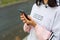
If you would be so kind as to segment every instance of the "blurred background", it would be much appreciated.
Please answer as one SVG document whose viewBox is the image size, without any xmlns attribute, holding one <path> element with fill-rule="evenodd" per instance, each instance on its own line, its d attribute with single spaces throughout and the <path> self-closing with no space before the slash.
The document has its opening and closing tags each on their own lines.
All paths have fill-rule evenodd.
<svg viewBox="0 0 60 40">
<path fill-rule="evenodd" d="M 24 38 L 29 34 L 27 32 L 26 34 L 23 30 L 23 24 L 19 17 L 18 9 L 22 9 L 23 10 L 28 14 L 30 14 L 32 6 L 33 5 L 35 0 L 0 0 L 0 40 L 22 40 Z"/>
</svg>

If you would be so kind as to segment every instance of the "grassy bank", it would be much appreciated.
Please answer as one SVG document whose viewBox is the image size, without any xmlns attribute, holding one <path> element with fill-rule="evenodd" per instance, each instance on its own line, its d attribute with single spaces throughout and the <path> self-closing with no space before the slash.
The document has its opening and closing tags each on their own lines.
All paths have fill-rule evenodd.
<svg viewBox="0 0 60 40">
<path fill-rule="evenodd" d="M 18 3 L 25 2 L 29 0 L 0 0 L 0 7 L 4 7 L 10 5 L 12 5 Z"/>
</svg>

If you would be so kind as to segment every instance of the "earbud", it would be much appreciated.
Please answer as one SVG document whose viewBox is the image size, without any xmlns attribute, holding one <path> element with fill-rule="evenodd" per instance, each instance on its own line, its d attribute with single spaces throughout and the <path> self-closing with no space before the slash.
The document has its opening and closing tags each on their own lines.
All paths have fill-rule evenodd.
<svg viewBox="0 0 60 40">
<path fill-rule="evenodd" d="M 49 5 L 45 4 L 45 8 L 49 7 L 47 6 Z"/>
<path fill-rule="evenodd" d="M 47 8 L 46 4 L 45 7 Z"/>
</svg>

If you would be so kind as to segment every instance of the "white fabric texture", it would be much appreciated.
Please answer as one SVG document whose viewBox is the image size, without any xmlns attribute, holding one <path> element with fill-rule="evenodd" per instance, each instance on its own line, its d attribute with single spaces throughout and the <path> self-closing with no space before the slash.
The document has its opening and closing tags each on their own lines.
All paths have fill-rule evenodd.
<svg viewBox="0 0 60 40">
<path fill-rule="evenodd" d="M 42 25 L 49 31 L 53 30 L 51 31 L 55 32 L 52 34 L 56 35 L 51 39 L 54 40 L 60 40 L 59 36 L 60 38 L 60 7 L 56 7 L 52 8 L 48 6 L 49 7 L 45 8 L 45 5 L 41 4 L 43 5 L 37 6 L 35 3 L 32 8 L 31 14 L 30 15 L 33 19 L 38 25 Z M 29 33 L 27 40 L 38 40 L 37 35 L 36 37 L 35 29 L 33 27 L 30 31 L 30 35 Z M 38 26 L 36 27 L 40 27 L 42 26 Z"/>
</svg>

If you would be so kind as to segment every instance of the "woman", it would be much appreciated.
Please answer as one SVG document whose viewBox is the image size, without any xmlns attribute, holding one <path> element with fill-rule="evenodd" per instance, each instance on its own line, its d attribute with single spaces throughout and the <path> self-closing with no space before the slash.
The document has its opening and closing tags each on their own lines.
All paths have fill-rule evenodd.
<svg viewBox="0 0 60 40">
<path fill-rule="evenodd" d="M 29 33 L 28 38 L 27 36 L 27 40 L 48 40 L 46 39 L 50 40 L 48 39 L 53 40 L 60 40 L 59 36 L 60 38 L 60 8 L 57 3 L 57 0 L 36 0 L 36 3 L 33 5 L 32 10 L 30 16 L 27 17 L 31 20 L 28 20 L 24 15 L 24 14 L 20 16 L 22 21 L 23 21 L 24 24 L 25 22 L 24 27 L 24 31 Z M 53 35 L 52 36 L 52 34 L 53 34 Z"/>
</svg>

